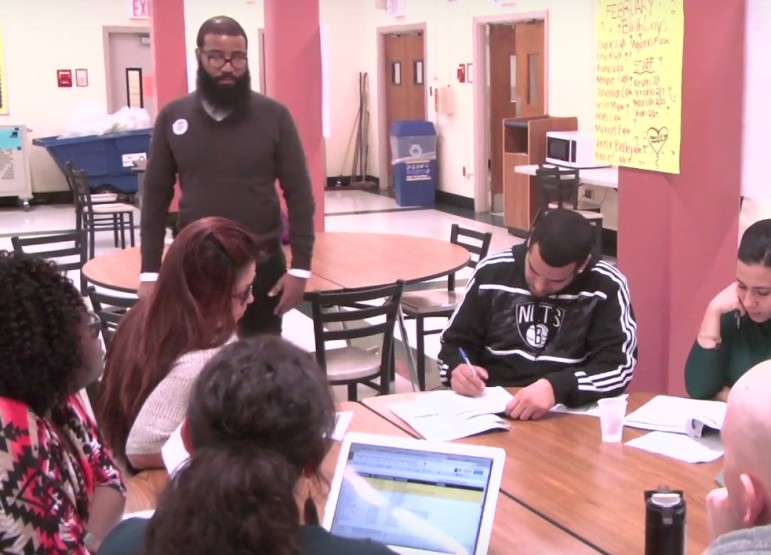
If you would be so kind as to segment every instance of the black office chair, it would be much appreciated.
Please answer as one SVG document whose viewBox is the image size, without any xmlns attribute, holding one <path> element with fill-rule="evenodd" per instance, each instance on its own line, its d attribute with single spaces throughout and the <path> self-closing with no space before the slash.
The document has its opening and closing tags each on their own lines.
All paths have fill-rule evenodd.
<svg viewBox="0 0 771 555">
<path fill-rule="evenodd" d="M 14 252 L 42 258 L 56 262 L 60 271 L 65 272 L 76 270 L 80 272 L 80 291 L 82 295 L 86 295 L 86 282 L 82 272 L 82 267 L 86 261 L 86 248 L 85 233 L 76 231 L 52 235 L 23 237 L 19 236 L 10 237 Z"/>
<path fill-rule="evenodd" d="M 326 373 L 330 385 L 347 385 L 349 401 L 357 401 L 357 387 L 360 383 L 377 390 L 379 394 L 388 394 L 390 389 L 390 372 L 393 365 L 393 334 L 404 284 L 401 280 L 390 285 L 378 287 L 350 289 L 339 292 L 315 292 L 308 295 L 312 310 L 317 362 Z M 368 350 L 351 344 L 352 340 L 382 335 L 381 344 L 379 350 Z M 327 350 L 326 342 L 344 340 L 348 345 Z M 385 320 L 373 324 L 367 321 L 374 318 Z"/>
<path fill-rule="evenodd" d="M 405 319 L 416 319 L 416 370 L 419 389 L 424 391 L 426 387 L 425 370 L 425 335 L 441 333 L 442 329 L 425 329 L 425 318 L 449 318 L 462 300 L 462 294 L 455 292 L 455 273 L 448 276 L 447 289 L 421 291 L 405 293 L 402 297 L 402 309 Z M 481 232 L 461 227 L 457 224 L 452 224 L 450 242 L 462 246 L 468 250 L 471 255 L 466 267 L 476 268 L 479 262 L 488 255 L 493 233 L 487 232 Z M 409 348 L 406 337 L 404 337 L 405 347 Z"/>
<path fill-rule="evenodd" d="M 557 209 L 569 209 L 581 215 L 595 226 L 595 248 L 598 255 L 602 255 L 602 241 L 603 217 L 600 211 L 583 209 L 579 208 L 579 192 L 580 182 L 579 169 L 542 166 L 536 169 L 536 180 L 539 186 L 540 200 L 540 207 L 532 223 L 531 228 L 540 217 L 549 211 Z"/>
<path fill-rule="evenodd" d="M 88 293 L 94 312 L 100 317 L 101 323 L 101 330 L 105 345 L 105 347 L 109 347 L 109 345 L 121 319 L 139 300 L 137 296 L 117 296 L 97 290 L 94 286 L 88 286 Z"/>
</svg>

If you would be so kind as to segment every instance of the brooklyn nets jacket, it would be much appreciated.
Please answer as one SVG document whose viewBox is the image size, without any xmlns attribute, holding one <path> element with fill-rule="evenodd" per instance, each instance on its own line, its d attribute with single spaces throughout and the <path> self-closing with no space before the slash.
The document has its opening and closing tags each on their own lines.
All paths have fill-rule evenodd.
<svg viewBox="0 0 771 555">
<path fill-rule="evenodd" d="M 625 277 L 612 265 L 593 259 L 571 284 L 557 294 L 538 299 L 531 294 L 524 277 L 526 245 L 522 244 L 489 256 L 479 264 L 469 283 L 463 300 L 454 313 L 441 336 L 442 345 L 438 360 L 442 382 L 449 386 L 451 371 L 463 361 L 458 348 L 463 348 L 472 364 L 485 368 L 490 376 L 486 385 L 527 386 L 544 377 L 551 383 L 557 403 L 576 406 L 623 392 L 632 379 L 637 355 L 636 324 Z"/>
</svg>

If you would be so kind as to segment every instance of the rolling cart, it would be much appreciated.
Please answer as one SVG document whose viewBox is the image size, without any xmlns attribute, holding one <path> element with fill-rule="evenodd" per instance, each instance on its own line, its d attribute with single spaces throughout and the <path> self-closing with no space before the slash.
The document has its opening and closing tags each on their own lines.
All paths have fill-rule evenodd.
<svg viewBox="0 0 771 555">
<path fill-rule="evenodd" d="M 19 203 L 27 212 L 30 208 L 30 201 L 32 197 L 31 179 L 28 152 L 27 134 L 29 130 L 23 125 L 0 125 L 0 197 L 15 196 L 19 198 Z"/>
</svg>

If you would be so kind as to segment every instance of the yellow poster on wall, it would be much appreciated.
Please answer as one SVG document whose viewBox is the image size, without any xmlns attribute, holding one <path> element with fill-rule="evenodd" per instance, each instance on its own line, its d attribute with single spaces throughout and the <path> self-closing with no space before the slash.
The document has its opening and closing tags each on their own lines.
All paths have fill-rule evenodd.
<svg viewBox="0 0 771 555">
<path fill-rule="evenodd" d="M 684 23 L 683 0 L 598 0 L 597 85 L 596 118 L 595 131 L 597 160 L 614 165 L 679 174 L 680 165 L 682 74 Z"/>
<path fill-rule="evenodd" d="M 0 115 L 6 115 L 9 113 L 8 98 L 8 89 L 6 79 L 4 48 L 2 25 L 2 21 L 0 21 Z"/>
</svg>

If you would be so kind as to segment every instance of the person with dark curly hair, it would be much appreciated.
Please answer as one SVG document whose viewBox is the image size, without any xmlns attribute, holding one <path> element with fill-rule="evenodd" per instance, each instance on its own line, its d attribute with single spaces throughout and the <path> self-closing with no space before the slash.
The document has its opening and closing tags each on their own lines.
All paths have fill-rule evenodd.
<svg viewBox="0 0 771 555">
<path fill-rule="evenodd" d="M 103 444 L 100 432 L 77 393 L 101 374 L 103 367 L 103 353 L 99 337 L 99 319 L 86 309 L 82 298 L 70 280 L 63 276 L 54 263 L 37 258 L 0 251 L 0 424 L 0 547 L 3 553 L 85 554 L 96 552 L 103 538 L 120 519 L 124 505 L 125 489 L 121 475 Z"/>
<path fill-rule="evenodd" d="M 313 356 L 277 336 L 266 335 L 229 344 L 207 363 L 194 386 L 182 432 L 183 441 L 192 458 L 174 476 L 162 495 L 152 520 L 129 519 L 120 524 L 104 542 L 98 555 L 208 555 L 213 553 L 291 555 L 395 555 L 389 548 L 371 541 L 334 536 L 318 525 L 318 517 L 310 497 L 304 505 L 303 526 L 296 493 L 308 491 L 307 479 L 320 481 L 320 467 L 332 444 L 331 436 L 335 423 L 335 405 L 324 375 Z"/>
</svg>

